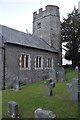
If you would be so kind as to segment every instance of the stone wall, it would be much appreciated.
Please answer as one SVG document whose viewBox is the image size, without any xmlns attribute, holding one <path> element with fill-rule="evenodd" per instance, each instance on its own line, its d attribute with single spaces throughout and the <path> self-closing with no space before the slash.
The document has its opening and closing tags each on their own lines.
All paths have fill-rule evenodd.
<svg viewBox="0 0 80 120">
<path fill-rule="evenodd" d="M 4 76 L 3 71 L 3 58 L 2 51 L 3 53 L 1 46 L 0 49 L 0 89 L 2 89 L 3 85 L 2 86 L 3 81 L 2 83 L 3 78 L 3 74 Z"/>
<path fill-rule="evenodd" d="M 54 67 L 56 70 L 57 68 L 57 54 L 46 51 L 43 51 L 38 49 L 30 48 L 22 46 L 15 45 L 11 44 L 6 44 L 5 47 L 5 80 L 6 86 L 10 86 L 12 82 L 14 79 L 18 79 L 22 82 L 24 83 L 24 82 L 28 83 L 30 82 L 34 82 L 39 80 L 43 80 L 42 79 L 46 77 L 44 76 L 48 76 L 48 73 L 49 69 L 47 69 L 47 57 L 53 57 Z M 19 62 L 19 58 L 21 55 L 21 53 L 25 53 L 26 55 L 29 54 L 31 59 L 31 69 L 29 70 L 20 70 L 18 62 Z M 43 57 L 43 69 L 35 69 L 35 56 L 37 55 L 42 55 Z"/>
</svg>

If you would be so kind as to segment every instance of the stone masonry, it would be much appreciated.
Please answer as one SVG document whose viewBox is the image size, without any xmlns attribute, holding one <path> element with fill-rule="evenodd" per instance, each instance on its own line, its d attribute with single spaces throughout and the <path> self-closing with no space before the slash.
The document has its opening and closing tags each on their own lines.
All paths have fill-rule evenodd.
<svg viewBox="0 0 80 120">
<path fill-rule="evenodd" d="M 55 48 L 59 53 L 59 60 L 60 58 L 59 63 L 61 60 L 61 37 L 60 22 L 59 7 L 57 6 L 51 5 L 47 5 L 44 11 L 41 9 L 43 8 L 39 9 L 39 13 L 35 12 L 33 14 L 33 34 L 34 34 L 39 37 L 45 40 L 50 46 Z"/>
</svg>

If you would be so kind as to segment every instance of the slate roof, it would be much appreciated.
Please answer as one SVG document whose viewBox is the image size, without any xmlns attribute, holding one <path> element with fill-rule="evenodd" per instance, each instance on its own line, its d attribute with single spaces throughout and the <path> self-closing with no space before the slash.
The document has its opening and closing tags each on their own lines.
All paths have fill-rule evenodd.
<svg viewBox="0 0 80 120">
<path fill-rule="evenodd" d="M 2 33 L 1 34 L 3 35 L 3 39 L 4 43 L 10 43 L 14 44 L 21 45 L 25 46 L 39 49 L 44 50 L 50 51 L 53 52 L 58 52 L 56 50 L 49 45 L 42 39 L 32 34 L 28 34 L 14 29 L 1 25 L 0 26 L 1 27 L 0 30 L 2 30 Z"/>
</svg>

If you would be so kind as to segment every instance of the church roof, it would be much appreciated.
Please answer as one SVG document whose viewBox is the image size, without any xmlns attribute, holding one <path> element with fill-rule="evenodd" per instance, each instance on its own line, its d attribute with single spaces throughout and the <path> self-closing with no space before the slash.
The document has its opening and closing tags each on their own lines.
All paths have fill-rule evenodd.
<svg viewBox="0 0 80 120">
<path fill-rule="evenodd" d="M 32 34 L 25 33 L 11 28 L 1 25 L 0 26 L 0 33 L 2 34 L 3 38 L 3 42 L 6 43 L 10 43 L 14 44 L 21 45 L 25 46 L 39 49 L 44 50 L 50 51 L 53 52 L 58 52 L 56 50 L 49 45 L 46 43 L 48 42 L 46 42 L 42 39 Z"/>
</svg>

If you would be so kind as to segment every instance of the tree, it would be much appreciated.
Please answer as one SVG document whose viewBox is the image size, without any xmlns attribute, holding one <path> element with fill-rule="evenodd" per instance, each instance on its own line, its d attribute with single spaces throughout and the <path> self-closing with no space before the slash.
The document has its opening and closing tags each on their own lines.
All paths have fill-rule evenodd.
<svg viewBox="0 0 80 120">
<path fill-rule="evenodd" d="M 61 23 L 61 36 L 62 42 L 66 42 L 65 48 L 66 46 L 66 51 L 65 58 L 68 60 L 72 60 L 72 66 L 75 67 L 77 65 L 78 61 L 78 52 L 80 41 L 80 13 L 78 13 L 78 10 L 74 7 L 73 11 L 69 14 L 67 15 L 67 19 L 63 18 L 63 23 Z"/>
</svg>

